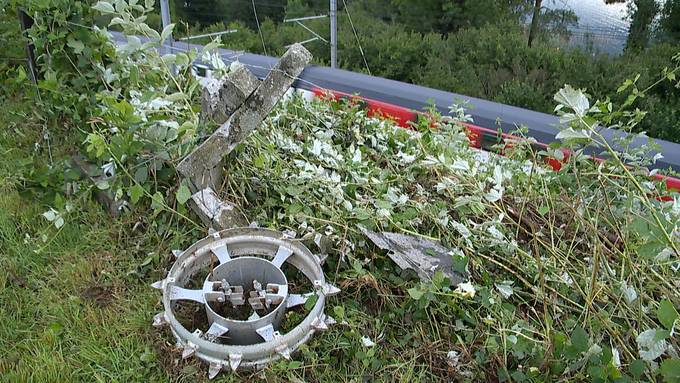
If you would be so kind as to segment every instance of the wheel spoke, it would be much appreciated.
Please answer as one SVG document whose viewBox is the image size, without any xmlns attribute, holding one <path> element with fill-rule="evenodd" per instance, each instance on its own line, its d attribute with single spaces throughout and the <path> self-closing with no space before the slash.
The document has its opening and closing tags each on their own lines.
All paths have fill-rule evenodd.
<svg viewBox="0 0 680 383">
<path fill-rule="evenodd" d="M 288 296 L 287 303 L 287 308 L 289 308 L 297 306 L 304 304 L 308 300 L 310 296 L 315 295 L 313 294 L 315 293 L 311 292 L 310 293 L 300 294 L 291 294 Z"/>
<path fill-rule="evenodd" d="M 270 324 L 263 327 L 257 329 L 256 331 L 264 340 L 265 341 L 270 341 L 274 339 L 274 334 L 275 330 L 271 324 Z"/>
<path fill-rule="evenodd" d="M 276 254 L 272 261 L 273 264 L 278 267 L 281 267 L 282 265 L 292 253 L 289 249 L 281 245 L 278 249 Z"/>
<path fill-rule="evenodd" d="M 230 260 L 231 258 L 229 254 L 229 252 L 225 244 L 214 248 L 211 248 L 212 253 L 217 257 L 220 262 L 220 264 L 224 263 Z"/>
<path fill-rule="evenodd" d="M 229 330 L 228 328 L 221 325 L 215 322 L 213 322 L 210 327 L 205 334 L 207 338 L 208 339 L 212 341 L 217 338 L 222 336 L 228 332 Z"/>
<path fill-rule="evenodd" d="M 203 290 L 199 290 L 187 289 L 176 286 L 172 286 L 170 294 L 170 300 L 189 300 L 194 301 L 200 303 L 206 303 L 204 298 L 204 294 Z"/>
</svg>

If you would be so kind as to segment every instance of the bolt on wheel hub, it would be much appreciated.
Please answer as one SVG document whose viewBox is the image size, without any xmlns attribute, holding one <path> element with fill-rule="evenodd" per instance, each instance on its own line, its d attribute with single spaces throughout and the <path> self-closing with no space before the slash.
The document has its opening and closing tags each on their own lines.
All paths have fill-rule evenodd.
<svg viewBox="0 0 680 383">
<path fill-rule="evenodd" d="M 329 324 L 335 323 L 333 318 L 324 314 L 325 298 L 338 293 L 339 289 L 325 281 L 320 258 L 309 251 L 302 243 L 288 239 L 281 232 L 257 228 L 239 228 L 216 232 L 197 242 L 186 250 L 173 252 L 177 257 L 166 278 L 151 285 L 162 290 L 164 311 L 154 317 L 154 326 L 168 325 L 182 350 L 183 359 L 194 356 L 210 364 L 209 377 L 213 378 L 222 370 L 228 367 L 233 370 L 239 367 L 258 368 L 280 357 L 290 358 L 290 353 L 312 336 L 314 332 L 326 329 Z M 175 310 L 179 301 L 192 301 L 204 305 L 208 323 L 206 329 L 187 329 L 178 321 Z M 318 298 L 307 315 L 295 328 L 283 334 L 279 331 L 287 310 L 305 303 L 314 294 Z M 305 276 L 313 286 L 313 290 L 302 294 L 290 294 L 288 278 L 281 268 L 287 262 Z M 197 273 L 206 267 L 211 269 L 199 290 L 186 287 Z"/>
</svg>

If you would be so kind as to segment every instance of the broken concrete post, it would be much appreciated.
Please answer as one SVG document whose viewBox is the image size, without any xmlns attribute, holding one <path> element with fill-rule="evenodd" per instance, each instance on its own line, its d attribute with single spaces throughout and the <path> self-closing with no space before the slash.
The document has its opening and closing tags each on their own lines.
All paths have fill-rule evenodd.
<svg viewBox="0 0 680 383">
<path fill-rule="evenodd" d="M 228 73 L 224 80 L 220 94 L 220 101 L 222 106 L 226 111 L 226 115 L 229 116 L 234 113 L 259 86 L 260 82 L 243 64 L 236 65 L 232 71 Z M 220 122 L 221 125 L 228 120 L 226 119 Z"/>
<path fill-rule="evenodd" d="M 224 79 L 206 78 L 200 79 L 200 85 L 202 86 L 201 105 L 201 114 L 200 116 L 202 121 L 207 122 L 213 121 L 221 125 L 221 124 L 227 120 L 229 115 L 224 112 L 220 107 L 220 91 L 223 85 Z"/>
<path fill-rule="evenodd" d="M 248 223 L 243 215 L 235 205 L 221 200 L 212 189 L 207 188 L 196 193 L 191 196 L 191 205 L 193 209 L 207 226 L 215 229 L 219 231 L 224 229 L 238 227 L 247 226 Z"/>
<path fill-rule="evenodd" d="M 206 170 L 218 166 L 222 159 L 234 149 L 247 135 L 260 126 L 262 122 L 271 111 L 280 98 L 284 95 L 293 82 L 311 59 L 311 55 L 301 44 L 295 44 L 289 48 L 277 64 L 259 86 L 224 124 L 211 136 L 184 159 L 178 166 L 178 171 L 187 178 L 192 178 L 192 175 L 204 174 Z"/>
<path fill-rule="evenodd" d="M 457 272 L 453 271 L 453 259 L 450 251 L 438 242 L 419 237 L 387 232 L 376 233 L 361 227 L 362 232 L 378 247 L 388 251 L 388 256 L 402 269 L 410 269 L 414 270 L 422 281 L 426 282 L 432 279 L 436 271 L 440 271 L 448 278 L 452 285 L 457 285 L 465 280 L 464 276 Z"/>
<path fill-rule="evenodd" d="M 221 162 L 234 148 L 254 130 L 258 128 L 279 100 L 283 96 L 311 59 L 311 54 L 299 44 L 295 44 L 289 49 L 261 84 L 244 66 L 238 66 L 221 81 L 206 81 L 202 100 L 203 118 L 210 118 L 218 122 L 227 121 L 182 161 L 177 167 L 178 172 L 190 180 L 194 191 L 198 190 L 191 198 L 192 207 L 206 225 L 217 230 L 247 225 L 245 218 L 234 204 L 220 200 L 215 191 L 221 180 Z"/>
<path fill-rule="evenodd" d="M 203 89 L 201 110 L 202 118 L 206 121 L 212 121 L 220 125 L 226 122 L 231 114 L 237 110 L 247 98 L 259 85 L 259 81 L 244 65 L 235 65 L 232 71 L 227 74 L 223 79 L 206 79 L 202 80 Z"/>
<path fill-rule="evenodd" d="M 205 121 L 211 121 L 221 124 L 225 123 L 229 117 L 247 98 L 259 85 L 259 81 L 244 65 L 236 65 L 223 79 L 202 79 L 203 90 L 201 104 L 201 118 Z M 191 175 L 189 178 L 193 186 L 192 191 L 195 192 L 207 188 L 218 190 L 222 180 L 222 170 L 220 166 L 212 168 L 206 168 Z"/>
</svg>

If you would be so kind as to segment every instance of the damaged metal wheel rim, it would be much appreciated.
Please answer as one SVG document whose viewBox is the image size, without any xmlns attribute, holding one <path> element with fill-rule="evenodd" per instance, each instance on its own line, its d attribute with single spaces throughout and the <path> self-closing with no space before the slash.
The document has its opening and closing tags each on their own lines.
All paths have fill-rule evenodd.
<svg viewBox="0 0 680 383">
<path fill-rule="evenodd" d="M 166 278 L 151 285 L 162 290 L 164 311 L 154 317 L 154 326 L 168 325 L 182 348 L 184 358 L 193 355 L 210 364 L 208 377 L 212 378 L 225 368 L 235 369 L 239 367 L 259 368 L 281 357 L 290 358 L 290 353 L 306 341 L 316 332 L 335 322 L 333 318 L 324 314 L 325 298 L 338 292 L 338 288 L 326 283 L 322 268 L 322 261 L 301 243 L 284 237 L 281 232 L 257 228 L 238 228 L 217 232 L 197 242 L 183 252 L 176 252 L 177 259 L 171 268 Z M 245 304 L 246 299 L 240 286 L 213 280 L 213 275 L 220 269 L 228 269 L 232 266 L 277 281 L 253 281 L 257 284 L 263 282 L 266 288 L 251 290 L 247 302 L 254 308 L 266 304 L 271 311 L 263 316 L 254 315 L 243 321 L 224 317 L 212 310 L 210 302 L 239 305 Z M 188 300 L 204 304 L 208 315 L 210 328 L 204 333 L 199 329 L 191 332 L 177 320 L 173 311 L 177 300 Z M 283 335 L 278 332 L 278 324 L 288 308 L 303 304 L 316 293 L 317 301 L 306 317 L 293 329 Z M 288 294 L 287 280 L 281 268 L 286 261 L 310 280 L 315 290 L 304 294 Z M 189 289 L 183 288 L 198 270 L 211 266 L 216 258 L 218 263 L 211 271 L 205 281 L 202 289 Z M 218 344 L 214 340 L 226 334 L 241 343 L 252 344 Z M 242 270 L 235 273 L 223 272 L 222 275 L 243 275 Z M 240 258 L 242 265 L 236 265 Z"/>
</svg>

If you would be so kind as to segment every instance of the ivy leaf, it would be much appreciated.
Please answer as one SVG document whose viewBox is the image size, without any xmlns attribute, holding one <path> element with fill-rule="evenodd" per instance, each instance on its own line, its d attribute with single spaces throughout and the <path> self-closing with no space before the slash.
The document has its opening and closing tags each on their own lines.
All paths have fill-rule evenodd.
<svg viewBox="0 0 680 383">
<path fill-rule="evenodd" d="M 80 54 L 83 50 L 85 47 L 84 43 L 81 41 L 69 38 L 67 42 L 67 45 L 73 49 L 75 54 Z"/>
<path fill-rule="evenodd" d="M 145 190 L 138 184 L 134 184 L 128 191 L 128 195 L 130 196 L 132 204 L 137 204 L 137 203 L 143 194 Z"/>
<path fill-rule="evenodd" d="M 657 312 L 657 317 L 662 324 L 663 324 L 665 328 L 671 330 L 675 321 L 678 317 L 678 313 L 672 303 L 668 300 L 663 300 L 659 305 Z"/>
<path fill-rule="evenodd" d="M 660 369 L 661 373 L 664 378 L 664 382 L 676 382 L 680 381 L 680 359 L 667 359 L 661 364 Z"/>
<path fill-rule="evenodd" d="M 147 181 L 148 175 L 148 170 L 146 166 L 142 166 L 137 169 L 134 174 L 134 180 L 138 183 L 143 184 Z"/>
<path fill-rule="evenodd" d="M 188 201 L 191 196 L 191 193 L 185 182 L 182 182 L 180 186 L 177 191 L 176 196 L 177 201 L 182 205 L 183 205 Z"/>
<path fill-rule="evenodd" d="M 584 329 L 579 326 L 577 326 L 574 330 L 571 336 L 571 340 L 572 344 L 576 350 L 580 352 L 584 352 L 588 350 L 588 334 Z"/>
<path fill-rule="evenodd" d="M 629 370 L 632 375 L 635 379 L 638 379 L 644 373 L 646 366 L 644 361 L 639 359 L 635 359 L 629 366 Z"/>
<path fill-rule="evenodd" d="M 108 14 L 115 13 L 115 9 L 114 8 L 110 3 L 103 1 L 98 1 L 92 8 L 99 11 L 103 14 Z"/>
</svg>

